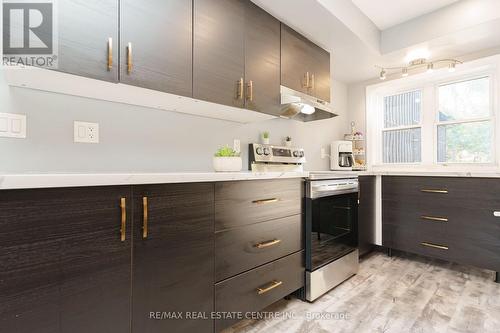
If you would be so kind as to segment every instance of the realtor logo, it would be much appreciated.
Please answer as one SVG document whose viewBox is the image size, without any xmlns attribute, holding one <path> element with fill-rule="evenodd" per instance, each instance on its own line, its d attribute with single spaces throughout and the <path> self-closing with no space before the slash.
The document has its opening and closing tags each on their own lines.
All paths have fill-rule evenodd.
<svg viewBox="0 0 500 333">
<path fill-rule="evenodd" d="M 3 65 L 28 65 L 42 67 L 55 67 L 55 62 L 57 58 L 55 53 L 57 41 L 55 37 L 54 10 L 55 5 L 53 1 L 40 1 L 32 0 L 29 2 L 20 0 L 16 1 L 4 0 L 3 3 Z"/>
</svg>

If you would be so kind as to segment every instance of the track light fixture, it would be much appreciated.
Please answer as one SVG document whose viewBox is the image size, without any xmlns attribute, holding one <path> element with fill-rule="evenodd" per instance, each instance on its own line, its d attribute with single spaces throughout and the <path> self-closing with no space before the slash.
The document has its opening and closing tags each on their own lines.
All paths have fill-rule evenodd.
<svg viewBox="0 0 500 333">
<path fill-rule="evenodd" d="M 447 66 L 449 72 L 454 72 L 457 64 L 461 64 L 464 62 L 454 59 L 442 59 L 428 62 L 426 59 L 422 58 L 409 62 L 407 66 L 399 67 L 390 67 L 374 66 L 381 70 L 379 75 L 380 80 L 385 80 L 389 71 L 395 72 L 396 71 L 400 71 L 402 77 L 407 77 L 410 71 L 420 68 L 425 67 L 428 73 L 434 72 L 435 67 L 440 68 Z"/>
</svg>

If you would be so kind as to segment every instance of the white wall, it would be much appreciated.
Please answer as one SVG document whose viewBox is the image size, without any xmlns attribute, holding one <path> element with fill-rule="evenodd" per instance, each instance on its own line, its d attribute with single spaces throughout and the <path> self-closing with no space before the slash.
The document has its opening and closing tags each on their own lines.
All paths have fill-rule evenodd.
<svg viewBox="0 0 500 333">
<path fill-rule="evenodd" d="M 272 144 L 280 144 L 285 136 L 291 135 L 295 145 L 305 148 L 308 162 L 305 166 L 307 170 L 328 170 L 328 159 L 320 159 L 320 148 L 341 137 L 349 129 L 347 113 L 347 88 L 343 83 L 332 81 L 332 103 L 335 111 L 339 116 L 328 120 L 306 123 L 283 119 L 277 119 L 245 125 L 151 109 L 13 87 L 7 85 L 0 70 L 0 112 L 27 114 L 27 139 L 0 138 L 0 173 L 131 172 L 211 171 L 212 154 L 220 146 L 232 143 L 234 138 L 240 139 L 245 166 L 247 165 L 248 143 L 257 142 L 261 131 L 270 130 Z M 100 126 L 100 144 L 73 144 L 73 120 L 98 122 Z"/>
</svg>

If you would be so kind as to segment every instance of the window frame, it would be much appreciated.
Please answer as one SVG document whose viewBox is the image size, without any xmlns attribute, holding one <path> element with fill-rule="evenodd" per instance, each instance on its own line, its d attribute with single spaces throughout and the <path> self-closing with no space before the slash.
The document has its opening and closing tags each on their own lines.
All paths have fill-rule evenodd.
<svg viewBox="0 0 500 333">
<path fill-rule="evenodd" d="M 435 93 L 434 106 L 433 142 L 433 165 L 445 167 L 449 165 L 454 166 L 492 166 L 497 164 L 497 150 L 496 137 L 497 127 L 495 107 L 494 103 L 495 99 L 495 85 L 494 74 L 490 71 L 485 71 L 467 75 L 460 75 L 452 79 L 436 81 L 433 85 L 433 89 Z M 492 128 L 492 134 L 490 143 L 491 147 L 491 161 L 486 163 L 464 162 L 438 162 L 438 130 L 439 126 L 448 125 L 473 123 L 490 121 Z M 470 81 L 483 78 L 489 78 L 489 117 L 474 118 L 463 120 L 443 121 L 439 121 L 439 87 L 445 85 Z"/>
<path fill-rule="evenodd" d="M 375 80 L 359 86 L 355 86 L 354 89 L 363 89 L 365 100 L 363 116 L 365 123 L 365 138 L 367 167 L 371 170 L 381 172 L 399 171 L 404 172 L 412 171 L 419 172 L 498 172 L 500 168 L 500 141 L 500 106 L 500 54 L 468 61 L 457 67 L 456 72 L 450 73 L 445 68 L 436 70 L 431 75 L 423 71 L 404 78 L 396 78 L 381 82 Z M 437 152 L 438 94 L 435 87 L 444 84 L 467 80 L 486 76 L 490 77 L 490 115 L 489 119 L 492 123 L 492 155 L 490 163 L 450 162 L 437 162 Z M 422 127 L 422 159 L 421 163 L 383 163 L 383 105 L 383 96 L 388 96 L 416 90 L 423 90 L 421 119 Z M 353 89 L 353 97 L 358 92 Z"/>
<path fill-rule="evenodd" d="M 386 93 L 381 96 L 382 103 L 384 103 L 386 97 L 395 96 L 413 92 L 420 91 L 421 98 L 420 105 L 420 112 L 419 123 L 414 125 L 396 126 L 398 127 L 385 128 L 384 119 L 384 106 L 382 106 L 380 115 L 379 116 L 380 123 L 379 124 L 379 130 L 380 164 L 386 166 L 393 166 L 402 165 L 406 166 L 417 165 L 421 165 L 423 162 L 423 147 L 422 140 L 424 104 L 424 87 L 416 87 L 399 90 L 390 91 Z M 384 143 L 383 145 L 384 136 L 384 132 L 396 131 L 401 130 L 416 129 L 414 128 L 419 128 L 421 137 L 420 144 L 420 152 L 421 158 L 419 162 L 411 162 L 391 163 L 387 163 L 383 161 L 384 150 Z"/>
</svg>

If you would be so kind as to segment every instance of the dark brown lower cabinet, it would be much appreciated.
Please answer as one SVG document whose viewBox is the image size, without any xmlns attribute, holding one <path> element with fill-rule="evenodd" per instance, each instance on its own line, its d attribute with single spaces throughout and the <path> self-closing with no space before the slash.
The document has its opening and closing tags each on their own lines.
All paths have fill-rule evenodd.
<svg viewBox="0 0 500 333">
<path fill-rule="evenodd" d="M 375 232 L 375 221 L 376 215 L 375 211 L 376 201 L 376 176 L 359 176 L 359 201 L 358 214 L 359 246 L 359 252 L 361 256 L 371 251 Z"/>
<path fill-rule="evenodd" d="M 382 195 L 383 245 L 387 247 L 415 253 L 500 272 L 500 196 L 500 180 L 484 178 L 434 177 L 417 177 L 383 176 L 382 181 Z"/>
<path fill-rule="evenodd" d="M 134 187 L 134 222 L 133 269 L 132 325 L 134 333 L 179 332 L 213 332 L 213 322 L 210 318 L 214 303 L 214 185 L 206 183 L 187 184 L 147 185 Z M 167 315 L 181 313 L 182 319 L 169 319 Z M 187 314 L 192 314 L 199 319 L 186 319 Z M 207 319 L 203 319 L 203 315 L 207 315 Z"/>
<path fill-rule="evenodd" d="M 0 331 L 11 333 L 89 333 L 130 332 L 131 213 L 131 187 L 91 187 L 84 188 L 17 190 L 0 190 Z M 123 239 L 121 233 L 123 217 L 125 224 Z M 123 197 L 125 206 L 120 208 Z"/>
</svg>

